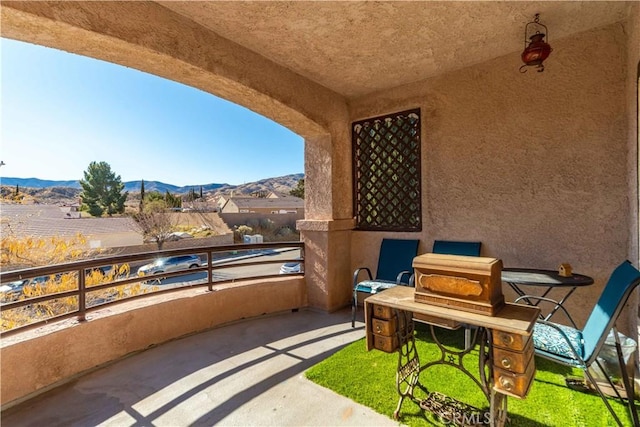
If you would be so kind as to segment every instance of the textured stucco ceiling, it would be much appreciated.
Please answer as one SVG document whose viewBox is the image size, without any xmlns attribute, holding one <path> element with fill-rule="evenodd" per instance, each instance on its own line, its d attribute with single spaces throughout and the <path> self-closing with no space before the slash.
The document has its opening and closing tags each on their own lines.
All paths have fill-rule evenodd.
<svg viewBox="0 0 640 427">
<path fill-rule="evenodd" d="M 158 3 L 208 29 L 338 93 L 350 98 L 419 80 L 512 53 L 517 63 L 524 44 L 524 27 L 538 12 L 549 31 L 549 42 L 553 47 L 554 40 L 595 27 L 622 21 L 626 18 L 629 2 L 582 2 L 576 1 L 554 2 L 450 2 L 428 1 L 405 2 L 261 1 L 218 1 L 204 2 L 171 1 Z"/>
</svg>

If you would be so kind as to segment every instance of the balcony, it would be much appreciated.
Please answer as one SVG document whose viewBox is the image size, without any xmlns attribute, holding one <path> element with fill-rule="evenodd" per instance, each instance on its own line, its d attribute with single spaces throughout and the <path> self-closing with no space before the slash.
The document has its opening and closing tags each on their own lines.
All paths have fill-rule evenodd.
<svg viewBox="0 0 640 427">
<path fill-rule="evenodd" d="M 370 4 L 351 9 L 347 3 L 331 3 L 320 9 L 314 3 L 282 3 L 268 9 L 251 3 L 149 2 L 2 2 L 3 36 L 99 58 L 160 75 L 236 102 L 284 125 L 304 137 L 307 191 L 304 220 L 297 223 L 306 247 L 305 275 L 263 278 L 189 287 L 88 310 L 86 322 L 77 320 L 77 314 L 23 333 L 20 346 L 11 335 L 2 342 L 2 400 L 10 403 L 110 361 L 181 336 L 243 319 L 309 306 L 332 311 L 349 304 L 349 280 L 355 266 L 376 266 L 373 250 L 387 234 L 358 230 L 354 221 L 352 190 L 353 165 L 351 132 L 354 121 L 419 107 L 424 115 L 421 196 L 425 228 L 415 234 L 424 249 L 440 238 L 482 240 L 487 255 L 502 258 L 506 266 L 553 268 L 565 261 L 593 277 L 597 285 L 581 295 L 576 321 L 584 320 L 610 270 L 624 258 L 638 262 L 638 140 L 637 97 L 640 24 L 637 2 L 533 2 L 453 3 L 444 7 L 414 7 L 418 3 Z M 518 74 L 523 25 L 539 11 L 551 26 L 554 50 L 545 73 Z M 147 413 L 166 413 L 186 395 L 180 390 Z M 628 329 L 635 332 L 638 297 L 633 296 Z M 384 43 L 384 34 L 393 34 L 398 43 Z M 133 420 L 141 403 L 128 405 Z M 369 18 L 373 25 L 351 25 Z M 415 31 L 436 26 L 444 31 Z M 85 393 L 106 391 L 88 386 Z M 328 405 L 319 412 L 326 415 L 333 407 Z M 229 399 L 227 408 L 238 402 Z"/>
</svg>

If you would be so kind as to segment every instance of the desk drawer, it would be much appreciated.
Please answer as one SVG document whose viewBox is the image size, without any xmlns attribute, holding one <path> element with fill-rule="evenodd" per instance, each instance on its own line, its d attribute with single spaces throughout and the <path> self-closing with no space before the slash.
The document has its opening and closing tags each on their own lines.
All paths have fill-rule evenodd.
<svg viewBox="0 0 640 427">
<path fill-rule="evenodd" d="M 529 339 L 523 351 L 513 351 L 494 346 L 493 349 L 493 365 L 497 368 L 519 374 L 525 373 L 532 359 L 534 351 L 533 341 Z"/>
<path fill-rule="evenodd" d="M 517 373 L 494 366 L 494 371 L 493 375 L 494 379 L 494 389 L 500 393 L 519 398 L 525 398 L 529 391 L 535 375 L 535 367 L 534 358 L 531 357 L 525 369 L 524 373 Z"/>
<path fill-rule="evenodd" d="M 394 313 L 392 308 L 387 306 L 383 306 L 375 304 L 373 304 L 373 316 L 379 319 L 391 319 L 394 317 Z"/>
<path fill-rule="evenodd" d="M 523 351 L 527 345 L 527 344 L 530 339 L 530 335 L 524 335 L 500 331 L 494 331 L 493 336 L 493 346 L 519 352 Z"/>
<path fill-rule="evenodd" d="M 372 332 L 377 335 L 387 336 L 391 336 L 396 334 L 397 330 L 397 316 L 387 320 L 373 317 L 372 320 Z"/>
<path fill-rule="evenodd" d="M 396 351 L 399 347 L 399 343 L 397 335 L 395 334 L 391 336 L 385 336 L 381 335 L 373 334 L 373 340 L 374 348 L 388 353 L 392 353 Z"/>
</svg>

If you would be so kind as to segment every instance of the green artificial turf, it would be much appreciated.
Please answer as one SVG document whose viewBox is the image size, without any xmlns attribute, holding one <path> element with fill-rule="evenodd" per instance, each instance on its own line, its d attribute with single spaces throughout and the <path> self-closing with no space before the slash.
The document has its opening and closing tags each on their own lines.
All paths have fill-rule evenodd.
<svg viewBox="0 0 640 427">
<path fill-rule="evenodd" d="M 560 426 L 564 427 L 579 426 L 615 426 L 616 424 L 600 398 L 595 394 L 571 390 L 565 384 L 565 376 L 582 376 L 582 371 L 567 367 L 536 357 L 536 376 L 531 389 L 526 399 L 508 398 L 509 426 Z M 395 375 L 398 363 L 398 353 L 389 354 L 374 350 L 367 353 L 365 341 L 361 339 L 349 345 L 305 372 L 308 379 L 390 417 L 395 410 L 399 397 L 396 390 Z M 419 381 L 431 391 L 438 391 L 479 408 L 487 408 L 487 401 L 474 383 L 454 367 L 439 366 L 423 370 Z M 421 410 L 419 405 L 406 398 L 400 412 L 400 423 L 411 426 L 422 426 L 445 425 L 432 415 Z M 440 352 L 430 336 L 426 327 L 418 327 L 416 340 L 421 366 L 439 358 Z M 452 348 L 461 348 L 463 344 L 463 330 L 451 332 L 439 329 L 438 338 Z M 631 424 L 626 406 L 614 399 L 608 399 L 624 423 Z M 477 372 L 477 350 L 464 359 L 465 367 L 472 372 Z"/>
</svg>

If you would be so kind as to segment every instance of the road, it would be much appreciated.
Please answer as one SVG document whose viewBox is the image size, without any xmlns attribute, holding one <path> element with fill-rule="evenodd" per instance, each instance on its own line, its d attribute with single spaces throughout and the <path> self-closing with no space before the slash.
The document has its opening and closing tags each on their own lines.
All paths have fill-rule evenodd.
<svg viewBox="0 0 640 427">
<path fill-rule="evenodd" d="M 300 249 L 296 249 L 282 252 L 273 250 L 268 250 L 260 251 L 259 254 L 243 255 L 227 259 L 214 261 L 214 265 L 230 265 L 228 268 L 213 270 L 213 282 L 220 281 L 254 277 L 279 274 L 279 270 L 282 264 L 292 259 L 299 257 L 300 253 Z M 179 276 L 163 279 L 155 283 L 150 283 L 142 286 L 151 290 L 157 287 L 161 289 L 206 283 L 207 279 L 207 272 L 188 273 Z M 275 261 L 272 263 L 267 263 L 259 265 L 246 265 L 247 263 L 260 262 L 268 262 Z"/>
</svg>

